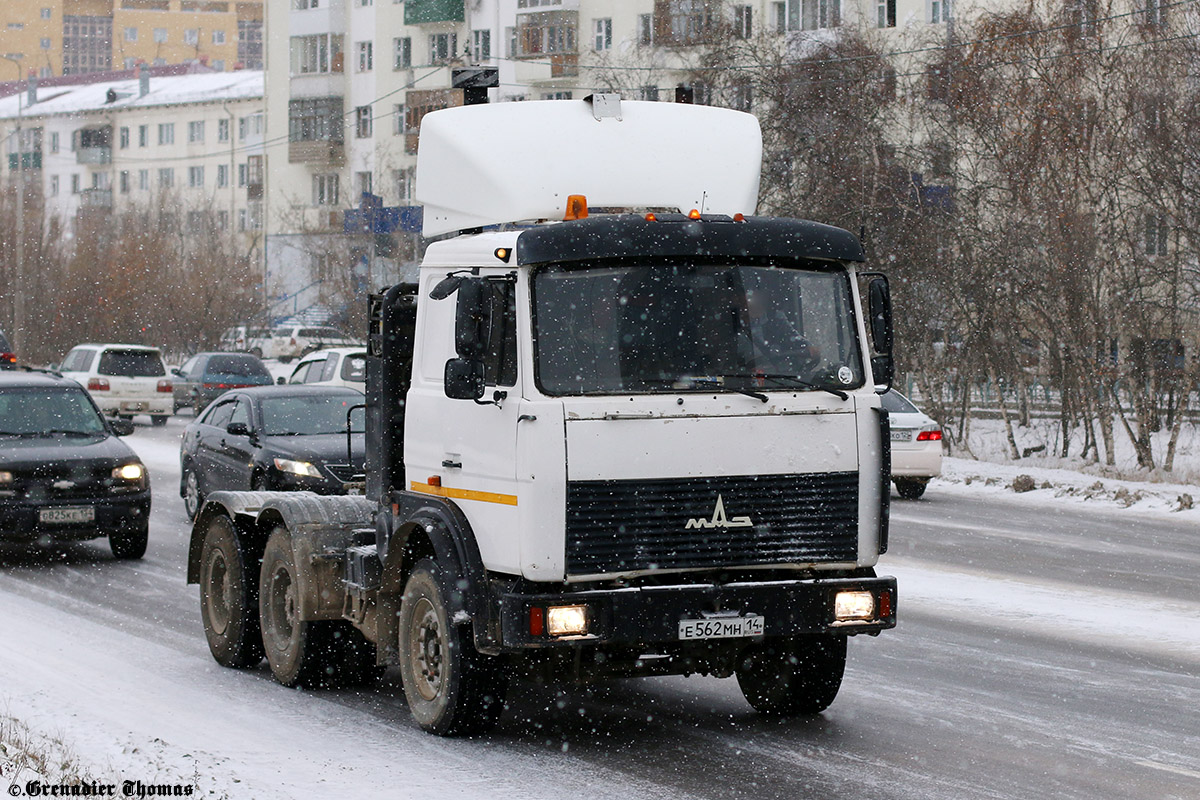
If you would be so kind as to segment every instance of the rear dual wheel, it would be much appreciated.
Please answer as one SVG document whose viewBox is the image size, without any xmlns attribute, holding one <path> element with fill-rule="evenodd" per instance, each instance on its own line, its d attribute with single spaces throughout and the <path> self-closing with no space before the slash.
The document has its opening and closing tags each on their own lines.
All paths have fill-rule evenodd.
<svg viewBox="0 0 1200 800">
<path fill-rule="evenodd" d="M 261 662 L 263 654 L 258 611 L 258 587 L 254 573 L 255 561 L 237 535 L 229 518 L 215 514 L 209 521 L 201 551 L 200 582 L 201 614 L 207 641 L 214 659 L 225 667 L 250 668 Z"/>
</svg>

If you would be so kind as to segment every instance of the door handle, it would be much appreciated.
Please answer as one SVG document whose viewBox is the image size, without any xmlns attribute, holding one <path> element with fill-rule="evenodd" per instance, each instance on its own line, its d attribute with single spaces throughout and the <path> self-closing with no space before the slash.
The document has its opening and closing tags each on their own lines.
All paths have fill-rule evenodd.
<svg viewBox="0 0 1200 800">
<path fill-rule="evenodd" d="M 462 469 L 462 462 L 447 459 L 442 461 L 442 467 L 449 469 Z"/>
</svg>

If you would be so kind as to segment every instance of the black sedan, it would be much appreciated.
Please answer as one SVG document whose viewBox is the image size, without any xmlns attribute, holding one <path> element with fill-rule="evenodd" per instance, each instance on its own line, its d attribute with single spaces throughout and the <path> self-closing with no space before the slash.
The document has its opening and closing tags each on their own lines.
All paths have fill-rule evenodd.
<svg viewBox="0 0 1200 800">
<path fill-rule="evenodd" d="M 86 391 L 75 381 L 52 374 L 9 371 L 0 373 L 0 541 L 46 544 L 54 542 L 108 537 L 114 556 L 121 559 L 142 558 L 147 547 L 151 495 L 147 471 L 133 450 L 114 436 L 133 433 L 133 424 L 127 420 L 106 420 Z"/>
<path fill-rule="evenodd" d="M 218 398 L 186 429 L 181 446 L 181 492 L 189 518 L 195 518 L 207 494 L 221 490 L 305 490 L 326 494 L 344 493 L 362 480 L 365 445 L 363 429 L 364 420 L 363 395 L 353 389 L 298 385 L 277 385 L 230 391 Z"/>
</svg>

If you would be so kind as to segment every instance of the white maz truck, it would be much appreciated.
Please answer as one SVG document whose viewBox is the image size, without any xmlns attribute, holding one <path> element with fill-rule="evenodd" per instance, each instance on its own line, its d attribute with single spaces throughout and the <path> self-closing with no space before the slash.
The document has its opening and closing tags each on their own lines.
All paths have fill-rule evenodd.
<svg viewBox="0 0 1200 800">
<path fill-rule="evenodd" d="M 430 113 L 423 121 L 416 181 L 430 243 L 415 283 L 392 286 L 370 300 L 365 421 L 368 442 L 364 494 L 332 497 L 300 493 L 220 492 L 208 496 L 192 532 L 187 581 L 199 584 L 204 628 L 213 656 L 226 667 L 251 667 L 266 657 L 277 680 L 287 685 L 362 684 L 398 664 L 410 709 L 422 728 L 442 736 L 482 731 L 499 719 L 509 681 L 525 677 L 554 682 L 690 673 L 736 677 L 750 705 L 765 714 L 813 714 L 832 703 L 842 681 L 848 637 L 894 628 L 897 599 L 895 578 L 877 576 L 873 566 L 888 544 L 889 422 L 878 395 L 891 381 L 891 309 L 885 277 L 858 271 L 865 252 L 852 233 L 813 222 L 755 216 L 762 138 L 754 116 L 724 109 L 595 95 L 584 100 L 470 105 Z"/>
</svg>

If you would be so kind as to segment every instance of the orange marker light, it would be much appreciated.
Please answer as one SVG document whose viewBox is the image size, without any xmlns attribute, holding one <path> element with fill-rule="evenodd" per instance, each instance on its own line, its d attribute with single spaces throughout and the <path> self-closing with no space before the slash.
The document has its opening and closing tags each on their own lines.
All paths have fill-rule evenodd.
<svg viewBox="0 0 1200 800">
<path fill-rule="evenodd" d="M 434 486 L 441 487 L 441 476 L 430 476 L 427 480 L 427 485 Z"/>
<path fill-rule="evenodd" d="M 741 222 L 745 221 L 745 215 L 739 212 L 733 216 L 733 221 L 737 222 Z"/>
<path fill-rule="evenodd" d="M 692 209 L 688 215 L 689 218 L 695 220 L 701 219 L 701 215 L 700 211 L 696 209 Z"/>
<path fill-rule="evenodd" d="M 507 248 L 497 248 L 494 252 L 495 257 L 500 260 L 507 263 L 510 257 L 510 250 Z"/>
<path fill-rule="evenodd" d="M 564 216 L 564 220 L 573 220 L 584 219 L 588 217 L 588 211 L 587 200 L 584 195 L 569 195 L 567 199 L 566 212 Z"/>
<path fill-rule="evenodd" d="M 654 213 L 647 213 L 645 216 L 645 220 L 648 221 L 656 221 L 656 217 Z"/>
</svg>

